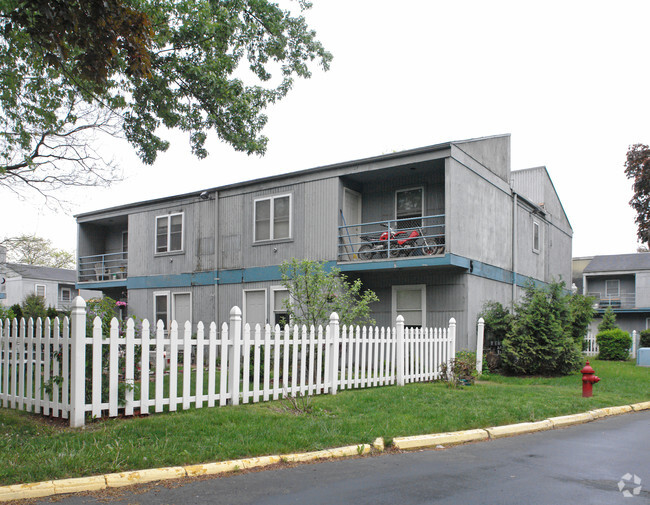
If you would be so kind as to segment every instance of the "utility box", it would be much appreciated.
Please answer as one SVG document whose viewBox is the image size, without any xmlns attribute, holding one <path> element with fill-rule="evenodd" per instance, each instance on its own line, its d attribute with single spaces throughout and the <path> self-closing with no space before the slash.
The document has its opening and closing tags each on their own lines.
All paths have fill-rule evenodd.
<svg viewBox="0 0 650 505">
<path fill-rule="evenodd" d="M 646 347 L 644 348 L 639 348 L 637 352 L 637 366 L 639 366 L 650 367 L 650 348 Z"/>
</svg>

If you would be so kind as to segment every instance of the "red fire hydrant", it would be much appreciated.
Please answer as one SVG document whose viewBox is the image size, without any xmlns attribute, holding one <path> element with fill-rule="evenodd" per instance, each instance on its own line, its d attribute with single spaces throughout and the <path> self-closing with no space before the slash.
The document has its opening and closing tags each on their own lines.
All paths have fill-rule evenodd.
<svg viewBox="0 0 650 505">
<path fill-rule="evenodd" d="M 594 374 L 594 369 L 590 365 L 588 360 L 585 367 L 580 371 L 583 375 L 582 382 L 583 380 L 582 393 L 582 397 L 592 397 L 592 385 L 600 381 L 600 378 Z"/>
</svg>

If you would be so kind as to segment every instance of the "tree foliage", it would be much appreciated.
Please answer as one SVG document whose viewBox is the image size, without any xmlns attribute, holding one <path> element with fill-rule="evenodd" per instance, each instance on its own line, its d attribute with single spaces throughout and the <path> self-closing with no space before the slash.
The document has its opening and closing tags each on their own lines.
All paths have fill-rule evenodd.
<svg viewBox="0 0 650 505">
<path fill-rule="evenodd" d="M 327 272 L 322 262 L 308 260 L 299 260 L 295 259 L 285 262 L 280 267 L 283 286 L 289 291 L 289 299 L 284 302 L 292 324 L 312 326 L 327 325 L 332 312 L 338 312 L 340 325 L 365 324 L 375 324 L 370 315 L 370 304 L 379 300 L 372 290 L 363 290 L 361 281 L 357 279 L 351 282 L 334 267 Z"/>
<path fill-rule="evenodd" d="M 528 286 L 522 302 L 516 306 L 512 329 L 503 342 L 502 360 L 505 370 L 510 373 L 520 375 L 564 375 L 576 370 L 581 363 L 580 344 L 585 334 L 593 312 L 590 299 L 577 294 L 566 293 L 564 282 L 554 282 L 545 287 Z M 574 301 L 575 297 L 587 299 Z"/>
<path fill-rule="evenodd" d="M 608 306 L 603 315 L 603 319 L 598 325 L 598 332 L 608 331 L 609 330 L 618 329 L 616 322 L 616 316 L 611 306 Z"/>
<path fill-rule="evenodd" d="M 640 242 L 650 246 L 650 147 L 644 144 L 635 144 L 629 147 L 626 157 L 625 168 L 625 176 L 633 181 L 633 196 L 629 203 L 636 212 L 637 236 Z"/>
<path fill-rule="evenodd" d="M 513 316 L 508 309 L 499 302 L 491 301 L 487 301 L 484 305 L 479 317 L 484 318 L 485 329 L 487 336 L 487 340 L 492 340 L 500 342 L 504 339 L 511 330 L 513 320 Z"/>
<path fill-rule="evenodd" d="M 4 85 L 0 95 L 0 183 L 15 190 L 20 185 L 35 188 L 109 183 L 117 174 L 93 149 L 92 132 L 123 133 L 143 162 L 150 164 L 170 145 L 159 134 L 160 127 L 177 128 L 188 134 L 193 153 L 200 158 L 207 156 L 206 141 L 209 132 L 214 132 L 221 140 L 248 154 L 264 154 L 268 140 L 261 132 L 267 121 L 264 108 L 287 95 L 296 77 L 310 78 L 312 62 L 328 69 L 331 58 L 303 18 L 267 0 L 0 0 L 0 77 Z M 312 6 L 304 0 L 297 2 L 302 12 Z"/>
<path fill-rule="evenodd" d="M 6 238 L 0 242 L 0 246 L 7 248 L 7 261 L 15 263 L 72 269 L 75 268 L 75 258 L 73 253 L 53 247 L 50 240 L 32 235 L 23 234 L 15 237 Z"/>
</svg>

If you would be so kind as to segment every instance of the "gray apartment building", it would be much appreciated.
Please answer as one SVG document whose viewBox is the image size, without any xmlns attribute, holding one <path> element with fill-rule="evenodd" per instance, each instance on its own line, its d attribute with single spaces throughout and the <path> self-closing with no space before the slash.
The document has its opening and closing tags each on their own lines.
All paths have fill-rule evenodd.
<svg viewBox="0 0 650 505">
<path fill-rule="evenodd" d="M 554 279 L 571 280 L 572 229 L 545 167 L 510 171 L 510 135 L 496 136 L 445 143 L 326 166 L 76 215 L 78 226 L 78 287 L 101 290 L 108 295 L 128 303 L 128 312 L 142 318 L 162 320 L 167 326 L 171 320 L 209 323 L 226 321 L 232 306 L 241 306 L 245 323 L 272 323 L 279 321 L 287 294 L 281 286 L 279 264 L 294 257 L 321 261 L 344 272 L 350 278 L 358 278 L 381 299 L 373 307 L 373 315 L 379 325 L 393 325 L 397 314 L 402 314 L 409 326 L 446 326 L 451 316 L 457 320 L 458 348 L 475 346 L 477 314 L 488 299 L 510 304 L 527 282 L 546 283 Z"/>
</svg>

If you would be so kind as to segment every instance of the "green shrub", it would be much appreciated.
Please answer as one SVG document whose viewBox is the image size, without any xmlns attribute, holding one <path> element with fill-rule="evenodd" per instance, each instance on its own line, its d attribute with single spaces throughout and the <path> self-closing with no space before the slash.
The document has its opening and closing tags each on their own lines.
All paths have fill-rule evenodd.
<svg viewBox="0 0 650 505">
<path fill-rule="evenodd" d="M 598 331 L 601 332 L 609 330 L 617 329 L 618 328 L 615 323 L 616 319 L 616 316 L 611 306 L 608 306 L 603 315 L 603 319 L 598 326 Z"/>
<path fill-rule="evenodd" d="M 523 302 L 518 305 L 512 330 L 503 342 L 502 358 L 503 368 L 506 373 L 517 375 L 566 375 L 580 368 L 581 361 L 580 349 L 573 337 L 571 316 L 568 302 L 569 295 L 564 294 L 564 283 L 554 283 L 545 288 L 527 286 Z"/>
<path fill-rule="evenodd" d="M 640 334 L 639 347 L 650 347 L 650 329 L 648 329 L 641 331 Z"/>
<path fill-rule="evenodd" d="M 469 385 L 473 384 L 478 374 L 476 368 L 476 353 L 468 351 L 459 351 L 454 358 L 450 359 L 450 367 L 447 363 L 443 363 L 441 367 L 441 378 L 449 385 L 455 387 L 463 385 Z"/>
<path fill-rule="evenodd" d="M 15 304 L 11 306 L 9 310 L 13 313 L 15 318 L 19 320 L 23 317 L 23 313 L 22 308 L 20 304 Z"/>
<path fill-rule="evenodd" d="M 7 308 L 0 306 L 0 320 L 4 322 L 6 319 L 12 320 L 16 317 L 14 313 L 11 308 Z"/>
<path fill-rule="evenodd" d="M 631 336 L 623 330 L 619 329 L 612 329 L 599 332 L 596 337 L 599 348 L 599 359 L 606 360 L 627 360 L 629 356 L 629 350 L 632 344 Z"/>
<path fill-rule="evenodd" d="M 490 301 L 485 303 L 479 317 L 483 317 L 485 324 L 485 341 L 496 341 L 501 342 L 511 330 L 513 322 L 513 315 L 499 302 Z"/>
<path fill-rule="evenodd" d="M 26 320 L 32 317 L 35 321 L 38 318 L 44 319 L 46 317 L 47 313 L 45 305 L 45 298 L 33 294 L 27 296 L 24 300 L 22 304 L 22 310 L 23 316 Z"/>
</svg>

